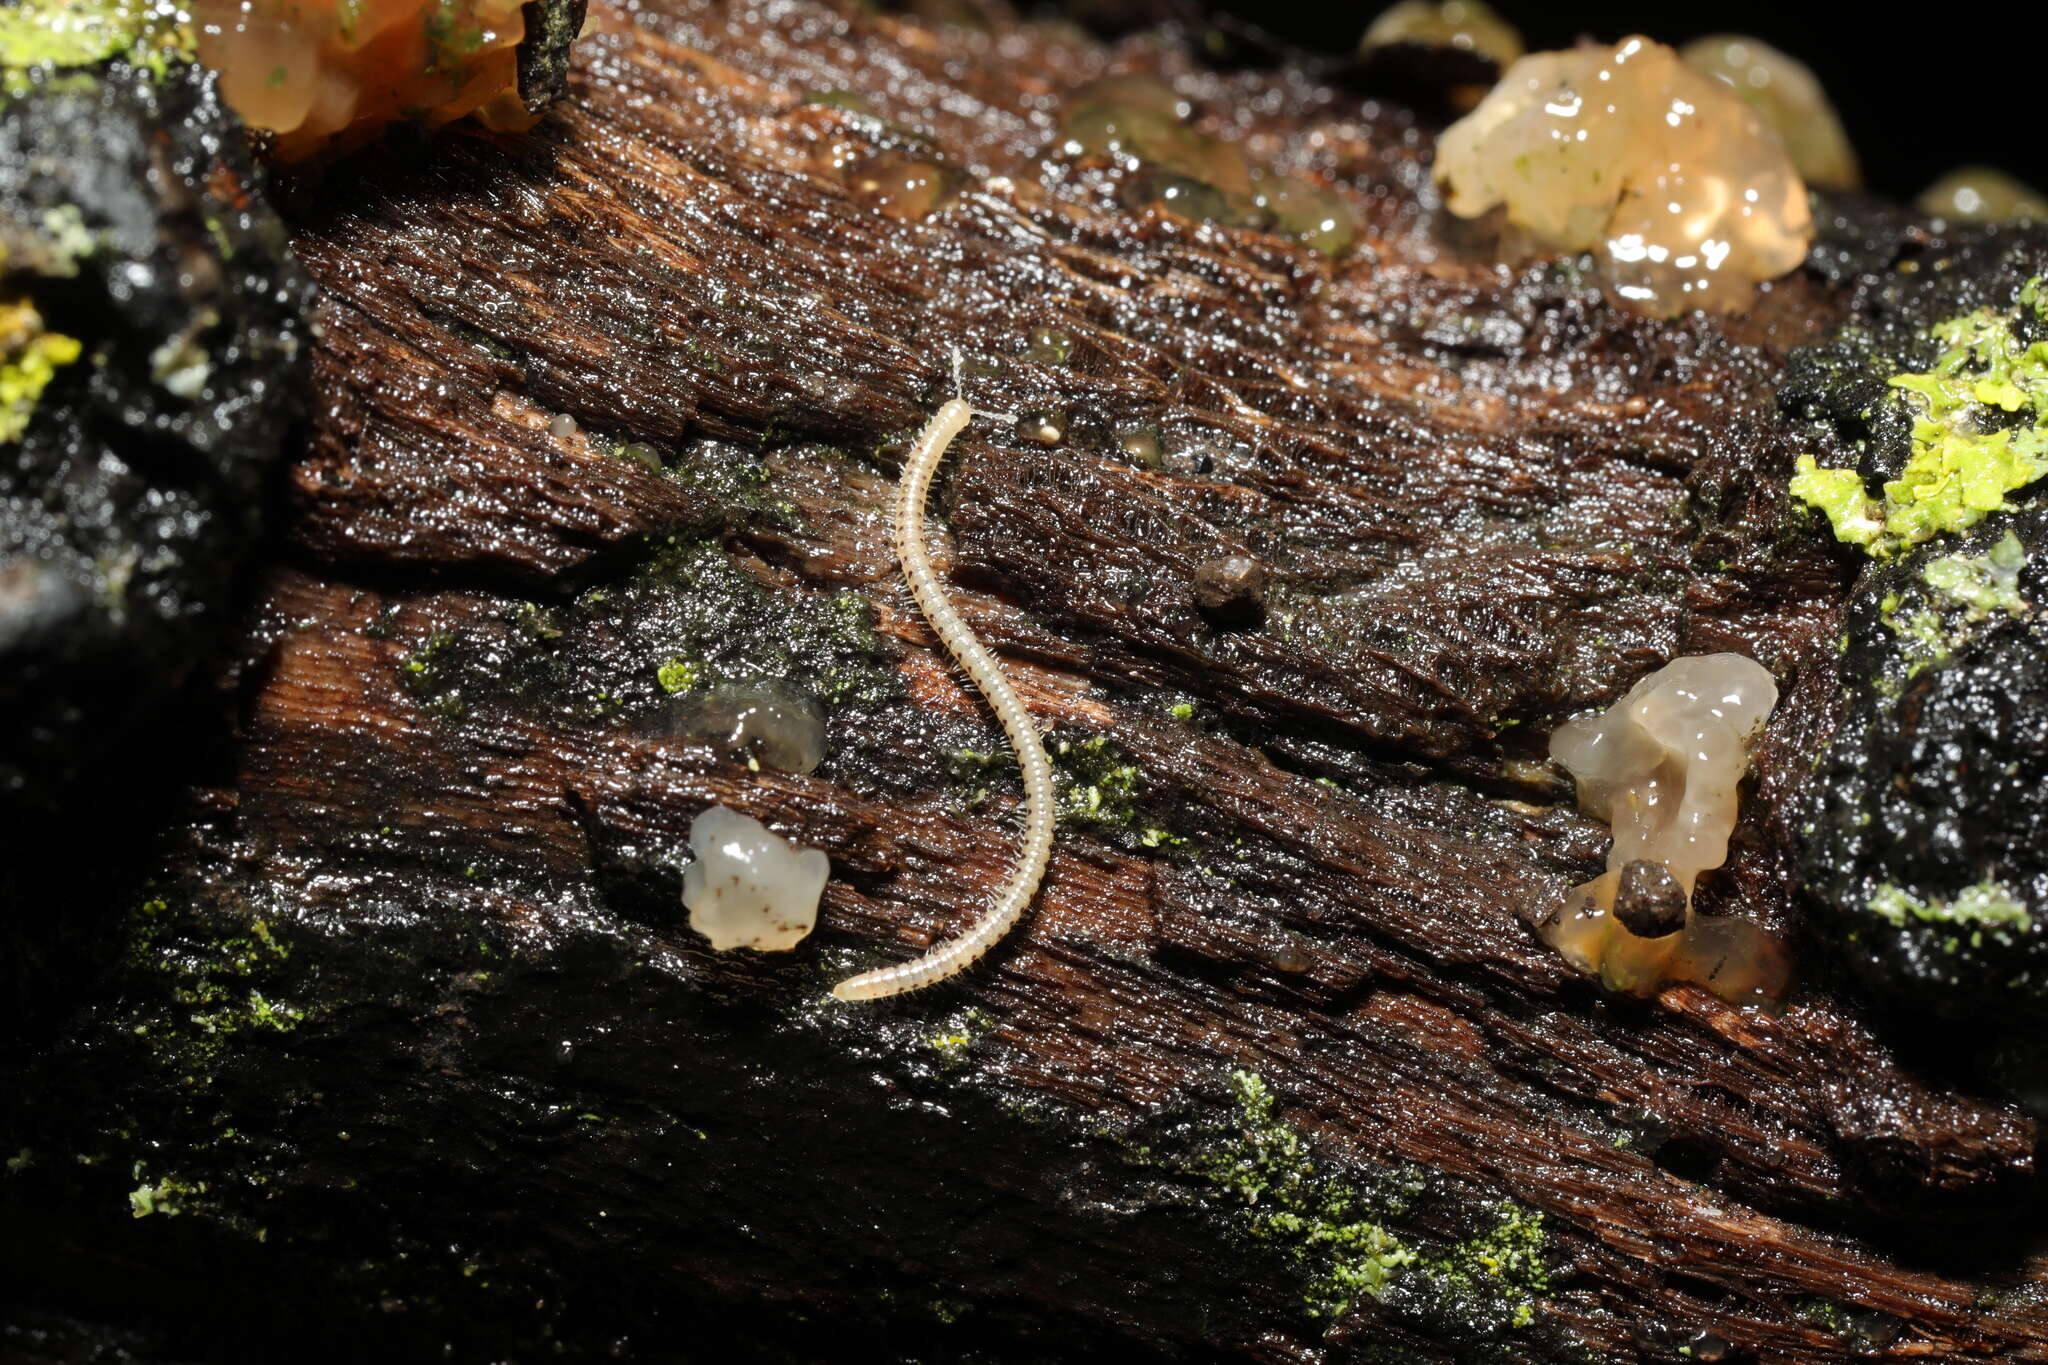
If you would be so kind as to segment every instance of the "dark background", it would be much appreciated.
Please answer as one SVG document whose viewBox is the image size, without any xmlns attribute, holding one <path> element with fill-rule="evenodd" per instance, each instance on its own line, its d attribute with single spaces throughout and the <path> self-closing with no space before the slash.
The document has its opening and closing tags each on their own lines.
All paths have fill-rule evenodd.
<svg viewBox="0 0 2048 1365">
<path fill-rule="evenodd" d="M 1587 34 L 1611 41 L 1638 31 L 1674 45 L 1707 33 L 1734 32 L 1761 38 L 1813 67 L 1843 118 L 1872 191 L 1910 199 L 1942 172 L 1964 163 L 1994 164 L 2039 188 L 2048 188 L 2048 5 L 1983 4 L 1968 0 L 1903 5 L 1877 0 L 1858 5 L 1747 2 L 1668 4 L 1547 4 L 1495 0 L 1494 9 L 1519 28 L 1530 50 L 1565 47 Z M 1374 0 L 1357 7 L 1328 0 L 1217 0 L 1217 7 L 1302 47 L 1333 53 L 1348 51 L 1383 5 Z"/>
</svg>

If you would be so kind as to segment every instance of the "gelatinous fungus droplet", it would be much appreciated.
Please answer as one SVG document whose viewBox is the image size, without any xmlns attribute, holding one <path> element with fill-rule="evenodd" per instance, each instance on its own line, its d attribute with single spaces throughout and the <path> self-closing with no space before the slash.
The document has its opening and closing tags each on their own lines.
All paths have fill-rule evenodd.
<svg viewBox="0 0 2048 1365">
<path fill-rule="evenodd" d="M 1724 82 L 1763 117 L 1765 124 L 1785 146 L 1799 172 L 1808 184 L 1833 189 L 1855 189 L 1861 186 L 1860 166 L 1846 132 L 1820 81 L 1808 67 L 1791 56 L 1753 37 L 1719 34 L 1696 39 L 1679 50 L 1682 60 L 1694 69 Z"/>
<path fill-rule="evenodd" d="M 1692 1359 L 1710 1365 L 1726 1365 L 1737 1358 L 1738 1349 L 1735 1344 L 1713 1332 L 1704 1330 L 1695 1333 L 1689 1340 L 1686 1348 Z"/>
<path fill-rule="evenodd" d="M 674 735 L 710 738 L 723 752 L 764 767 L 801 774 L 812 773 L 824 758 L 826 730 L 823 710 L 814 698 L 794 686 L 773 679 L 721 685 L 704 692 L 690 692 L 673 699 L 660 719 L 643 728 Z"/>
<path fill-rule="evenodd" d="M 1274 229 L 1298 239 L 1326 256 L 1339 256 L 1351 246 L 1357 234 L 1357 218 L 1348 203 L 1333 192 L 1294 177 L 1263 175 L 1256 178 L 1255 204 L 1270 217 Z"/>
<path fill-rule="evenodd" d="M 1152 208 L 1172 213 L 1190 220 L 1238 224 L 1244 221 L 1242 213 L 1221 190 L 1203 181 L 1157 169 L 1143 172 L 1125 183 L 1123 199 L 1133 209 Z"/>
<path fill-rule="evenodd" d="M 682 875 L 682 897 L 692 929 L 704 935 L 718 952 L 744 947 L 771 952 L 791 949 L 812 931 L 830 864 L 824 851 L 799 847 L 769 830 L 758 820 L 718 804 L 700 813 L 691 826 L 690 843 L 696 858 Z"/>
<path fill-rule="evenodd" d="M 805 104 L 838 108 L 848 112 L 874 117 L 877 112 L 870 101 L 855 91 L 838 89 L 808 91 L 802 100 Z"/>
<path fill-rule="evenodd" d="M 1953 222 L 1983 222 L 2048 221 L 2048 196 L 2001 170 L 1985 166 L 1964 166 L 1941 176 L 1914 201 L 1923 213 Z"/>
<path fill-rule="evenodd" d="M 656 474 L 662 474 L 665 468 L 660 451 L 652 444 L 637 441 L 627 443 L 619 447 L 617 453 L 618 458 L 639 464 Z"/>
<path fill-rule="evenodd" d="M 1701 917 L 1689 907 L 1697 875 L 1724 862 L 1738 810 L 1738 787 L 1747 763 L 1747 742 L 1776 703 L 1777 688 L 1767 669 L 1737 654 L 1683 657 L 1641 680 L 1609 711 L 1563 724 L 1551 737 L 1550 754 L 1575 775 L 1582 810 L 1612 822 L 1614 839 L 1605 874 L 1569 892 L 1562 906 L 1539 925 L 1539 934 L 1577 968 L 1599 977 L 1610 989 L 1647 996 L 1671 982 L 1694 982 L 1737 1004 L 1769 1004 L 1783 998 L 1790 967 L 1782 944 L 1741 917 Z M 1646 938 L 1623 921 L 1621 904 L 1626 886 L 1631 917 L 1653 928 L 1669 919 L 1668 901 L 1674 889 L 1684 906 L 1677 928 Z"/>
<path fill-rule="evenodd" d="M 1487 57 L 1503 70 L 1523 55 L 1525 48 L 1519 31 L 1480 0 L 1403 0 L 1380 13 L 1366 30 L 1360 42 L 1361 53 L 1402 44 L 1450 47 Z"/>
<path fill-rule="evenodd" d="M 548 427 L 549 436 L 557 440 L 567 440 L 572 438 L 578 433 L 578 425 L 574 417 L 568 414 L 558 414 L 550 420 Z"/>
<path fill-rule="evenodd" d="M 1051 325 L 1039 324 L 1031 327 L 1026 334 L 1026 346 L 1021 358 L 1031 363 L 1059 367 L 1068 363 L 1074 349 L 1074 339 L 1070 331 Z"/>
<path fill-rule="evenodd" d="M 1189 127 L 1192 105 L 1163 84 L 1146 76 L 1112 77 L 1080 87 L 1069 96 L 1063 115 L 1058 150 L 1067 157 L 1115 156 L 1139 163 L 1136 173 L 1119 189 L 1122 202 L 1132 210 L 1155 209 L 1189 219 L 1262 230 L 1276 230 L 1300 238 L 1327 255 L 1341 254 L 1356 236 L 1357 220 L 1349 205 L 1333 192 L 1305 181 L 1253 168 L 1237 145 Z"/>
<path fill-rule="evenodd" d="M 848 191 L 875 211 L 896 220 L 918 220 L 926 217 L 953 201 L 963 180 L 958 172 L 932 159 L 891 152 L 864 161 L 846 173 Z"/>
<path fill-rule="evenodd" d="M 1150 425 L 1132 425 L 1118 428 L 1114 434 L 1118 449 L 1127 457 L 1139 465 L 1149 468 L 1161 468 L 1164 458 L 1164 446 L 1159 431 Z"/>
<path fill-rule="evenodd" d="M 1194 130 L 1185 123 L 1193 106 L 1159 82 L 1143 77 L 1116 77 L 1084 85 L 1070 95 L 1062 117 L 1062 150 L 1067 156 L 1122 155 L 1170 176 L 1206 185 L 1223 194 L 1250 200 L 1250 169 L 1237 147 Z"/>
<path fill-rule="evenodd" d="M 1101 77 L 1076 88 L 1067 96 L 1067 106 L 1071 112 L 1099 106 L 1142 112 L 1174 122 L 1186 122 L 1195 111 L 1192 102 L 1155 77 L 1132 73 Z"/>
<path fill-rule="evenodd" d="M 1758 114 L 1722 82 L 1685 66 L 1671 49 L 1636 36 L 1609 49 L 1592 43 L 1571 51 L 1534 54 L 1517 61 L 1477 109 L 1442 134 L 1434 174 L 1446 188 L 1446 207 L 1459 218 L 1487 218 L 1503 259 L 1516 260 L 1548 253 L 1593 251 L 1605 284 L 1624 307 L 1653 316 L 1673 316 L 1692 308 L 1731 312 L 1749 306 L 1758 284 L 1784 275 L 1802 263 L 1814 233 L 1807 191 L 1789 155 Z"/>
</svg>

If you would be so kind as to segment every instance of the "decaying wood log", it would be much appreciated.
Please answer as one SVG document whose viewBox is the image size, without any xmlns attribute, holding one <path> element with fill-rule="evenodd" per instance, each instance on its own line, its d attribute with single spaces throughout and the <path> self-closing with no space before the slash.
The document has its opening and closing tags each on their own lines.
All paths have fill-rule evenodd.
<svg viewBox="0 0 2048 1365">
<path fill-rule="evenodd" d="M 297 258 L 318 284 L 311 423 L 239 654 L 232 728 L 68 1012 L 32 1027 L 5 1123 L 9 1349 L 45 1360 L 109 1323 L 139 1355 L 508 1358 L 843 1358 L 850 1340 L 904 1359 L 1615 1360 L 2048 1360 L 2030 1115 L 1833 980 L 1812 954 L 1783 1013 L 1741 1012 L 1690 986 L 1645 1003 L 1605 996 L 1534 937 L 1528 920 L 1599 866 L 1606 840 L 1543 754 L 1548 729 L 1678 654 L 1738 648 L 1786 679 L 1732 859 L 1710 894 L 1795 937 L 1799 891 L 1775 820 L 1829 726 L 1846 568 L 1781 495 L 1799 436 L 1775 400 L 1786 354 L 1835 325 L 1847 295 L 1820 269 L 1784 280 L 1741 318 L 1633 319 L 1566 267 L 1495 268 L 1440 245 L 1424 123 L 1296 68 L 1206 68 L 1181 29 L 1101 43 L 1061 24 L 931 25 L 859 5 L 593 4 L 565 103 L 524 138 L 461 130 L 305 174 L 282 192 Z M 828 1002 L 831 981 L 946 938 L 980 910 L 1008 867 L 1014 771 L 897 581 L 885 519 L 901 444 L 943 393 L 956 346 L 977 406 L 1057 417 L 1059 442 L 977 424 L 941 479 L 940 560 L 1048 731 L 1068 799 L 1051 876 L 1027 927 L 966 979 L 880 1007 Z M 1066 91 L 1122 70 L 1161 73 L 1260 163 L 1341 188 L 1362 226 L 1348 254 L 1130 205 L 1126 171 L 1101 159 L 1045 158 Z M 677 903 L 689 822 L 718 800 L 831 855 L 820 932 L 788 957 L 710 954 Z M 829 757 L 811 776 L 759 770 L 672 726 L 662 668 L 691 687 L 764 675 L 798 684 L 826 706 Z M 877 213 L 834 168 L 906 148 L 959 174 L 959 196 L 921 219 Z M 1195 603 L 1196 571 L 1224 554 L 1266 566 L 1262 609 L 1222 623 Z"/>
</svg>

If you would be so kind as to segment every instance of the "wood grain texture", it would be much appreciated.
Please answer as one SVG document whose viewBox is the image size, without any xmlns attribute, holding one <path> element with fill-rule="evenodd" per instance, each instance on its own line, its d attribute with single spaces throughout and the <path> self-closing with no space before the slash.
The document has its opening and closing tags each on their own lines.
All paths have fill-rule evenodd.
<svg viewBox="0 0 2048 1365">
<path fill-rule="evenodd" d="M 1773 397 L 1784 354 L 1834 325 L 1843 299 L 1819 273 L 1784 280 L 1746 317 L 1652 323 L 1617 313 L 1569 269 L 1491 267 L 1453 254 L 1433 224 L 1429 127 L 1306 69 L 1208 69 L 1177 29 L 1101 43 L 1062 23 L 941 27 L 848 4 L 594 3 L 565 104 L 524 140 L 463 131 L 331 168 L 284 196 L 300 261 L 321 286 L 314 411 L 276 561 L 259 585 L 222 773 L 199 790 L 104 981 L 44 1047 L 27 1083 L 80 1102 L 27 1124 L 23 1144 L 93 1157 L 77 1170 L 30 1167 L 15 1209 L 42 1247 L 32 1282 L 83 1314 L 114 1312 L 92 1281 L 113 1257 L 149 1270 L 138 1326 L 158 1350 L 247 1348 L 346 1323 L 405 1355 L 445 1340 L 480 1358 L 547 1339 L 580 1356 L 821 1358 L 854 1333 L 903 1359 L 1671 1360 L 1717 1336 L 1737 1360 L 2048 1360 L 2033 1220 L 2033 1118 L 1831 983 L 1811 953 L 1784 1013 L 1742 1013 L 1691 987 L 1645 1003 L 1604 997 L 1534 938 L 1527 920 L 1599 866 L 1605 839 L 1543 756 L 1546 730 L 1680 653 L 1741 649 L 1784 685 L 1729 865 L 1702 893 L 1795 937 L 1803 914 L 1772 815 L 1829 722 L 1843 570 L 1776 493 L 1797 444 Z M 882 1009 L 823 1003 L 830 981 L 954 936 L 984 907 L 1011 859 L 1015 770 L 896 580 L 885 518 L 901 444 L 945 391 L 948 348 L 966 351 L 976 406 L 1066 415 L 1056 447 L 978 424 L 959 439 L 937 497 L 936 562 L 1048 731 L 1069 804 L 1043 895 L 1013 939 L 960 982 Z M 1064 91 L 1123 69 L 1163 74 L 1254 159 L 1339 187 L 1364 226 L 1350 255 L 1126 206 L 1116 165 L 1043 159 Z M 819 934 L 790 957 L 713 956 L 685 929 L 675 890 L 690 820 L 717 800 L 830 854 Z M 1252 1122 L 1231 1075 L 1257 1074 L 1318 1182 L 1342 1184 L 1415 1259 L 1334 1317 L 1304 1309 L 1333 1252 L 1277 1232 L 1216 1161 L 1244 1161 Z M 831 756 L 813 776 L 758 771 L 671 726 L 657 667 L 790 679 L 825 700 Z M 960 171 L 967 190 L 924 221 L 891 220 L 850 196 L 832 163 L 908 144 Z M 1272 574 L 1262 616 L 1222 629 L 1194 604 L 1194 570 L 1223 553 L 1255 555 Z M 1497 1274 L 1460 1259 L 1504 1208 L 1540 1222 L 1540 1275 Z M 290 1282 L 233 1329 L 185 1297 L 196 1247 L 247 1293 Z M 290 949 L 239 974 L 215 961 L 252 919 Z M 130 1219 L 127 1190 L 198 1181 L 177 1218 Z M 194 979 L 225 990 L 240 1028 L 185 1025 Z M 1072 337 L 1066 364 L 1024 358 L 1034 325 Z M 296 1012 L 290 1028 L 248 1023 L 248 992 Z M 663 472 L 605 453 L 620 440 L 651 443 Z M 1132 428 L 1157 433 L 1156 463 L 1124 453 Z M 873 117 L 804 99 L 857 91 Z"/>
</svg>

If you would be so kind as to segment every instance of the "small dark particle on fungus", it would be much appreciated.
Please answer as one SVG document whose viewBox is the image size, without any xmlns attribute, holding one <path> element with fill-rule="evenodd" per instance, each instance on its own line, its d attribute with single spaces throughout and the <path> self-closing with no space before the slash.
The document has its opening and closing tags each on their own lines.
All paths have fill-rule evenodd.
<svg viewBox="0 0 2048 1365">
<path fill-rule="evenodd" d="M 1213 620 L 1224 623 L 1239 624 L 1255 620 L 1265 606 L 1269 576 L 1265 564 L 1247 555 L 1226 555 L 1209 560 L 1198 567 L 1193 575 L 1193 590 L 1197 606 Z"/>
<path fill-rule="evenodd" d="M 1614 916 L 1635 936 L 1647 938 L 1662 937 L 1683 927 L 1687 903 L 1685 894 L 1669 870 L 1661 863 L 1639 858 L 1626 864 L 1621 873 L 1614 905 Z"/>
</svg>

